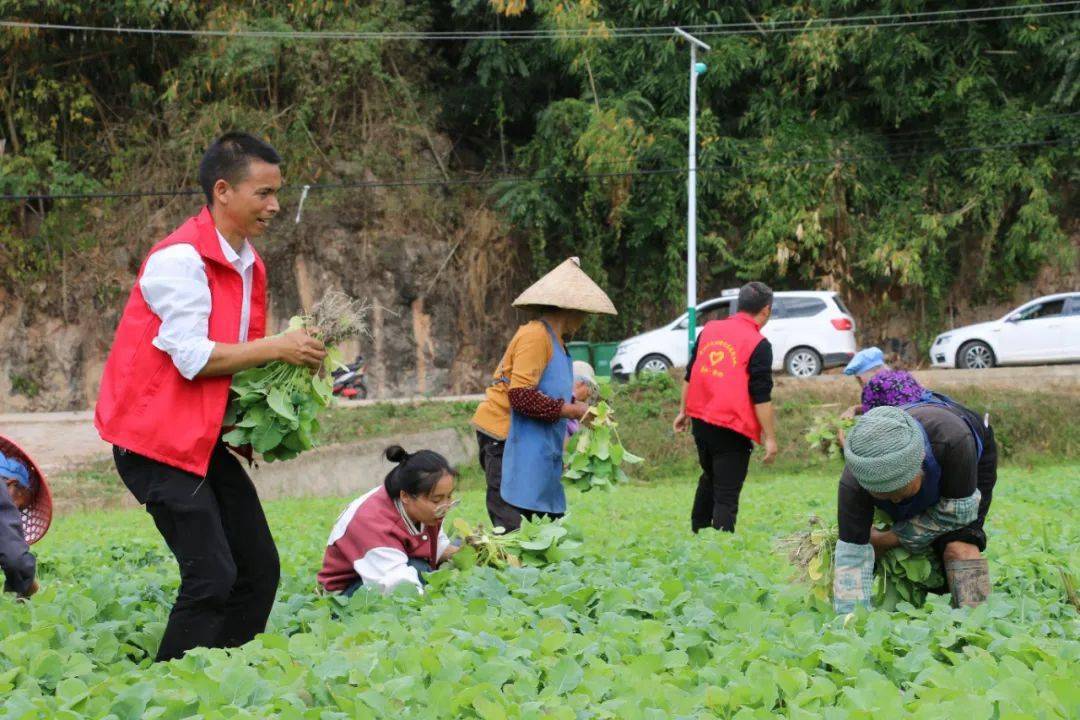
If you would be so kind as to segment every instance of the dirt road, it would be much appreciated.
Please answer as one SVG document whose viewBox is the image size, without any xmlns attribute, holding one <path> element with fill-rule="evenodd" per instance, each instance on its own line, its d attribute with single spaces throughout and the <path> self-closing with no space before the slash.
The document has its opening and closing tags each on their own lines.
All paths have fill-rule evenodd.
<svg viewBox="0 0 1080 720">
<path fill-rule="evenodd" d="M 0 414 L 0 433 L 22 446 L 48 474 L 89 462 L 111 458 L 111 448 L 100 439 L 93 425 L 92 411 L 46 413 Z M 917 371 L 913 374 L 925 386 L 942 390 L 976 384 L 1023 390 L 1033 388 L 1044 390 L 1058 388 L 1080 394 L 1080 365 L 1058 365 L 1052 366 L 996 368 L 988 370 L 933 370 Z M 434 401 L 479 401 L 482 395 L 467 395 L 435 398 L 407 398 L 340 402 L 341 406 L 360 408 L 380 402 L 403 404 Z M 851 379 L 837 373 L 809 379 L 781 378 L 780 385 L 791 388 L 802 383 L 852 383 Z"/>
</svg>

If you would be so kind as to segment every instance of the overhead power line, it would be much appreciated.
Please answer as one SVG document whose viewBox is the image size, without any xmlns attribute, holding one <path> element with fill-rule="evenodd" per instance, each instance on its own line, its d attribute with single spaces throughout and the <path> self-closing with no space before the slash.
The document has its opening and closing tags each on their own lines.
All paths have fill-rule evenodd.
<svg viewBox="0 0 1080 720">
<path fill-rule="evenodd" d="M 1050 12 L 1036 12 L 974 17 L 966 17 L 938 20 L 928 20 L 904 22 L 830 25 L 824 24 L 811 26 L 804 28 L 783 28 L 770 31 L 766 28 L 761 33 L 747 32 L 737 32 L 727 33 L 722 31 L 698 33 L 706 36 L 729 35 L 775 34 L 779 33 L 794 34 L 806 31 L 823 30 L 839 30 L 882 29 L 949 24 L 993 21 L 1057 16 L 1074 15 L 1080 14 L 1080 8 L 1074 7 L 1073 9 Z"/>
<path fill-rule="evenodd" d="M 642 26 L 520 30 L 436 31 L 284 31 L 241 29 L 179 29 L 81 25 L 11 20 L 1 20 L 0 27 L 17 29 L 190 37 L 245 38 L 280 40 L 418 41 L 527 40 L 598 40 L 625 38 L 671 38 L 675 26 Z M 763 35 L 824 30 L 844 30 L 950 24 L 1058 16 L 1080 13 L 1080 0 L 1060 0 L 1056 2 L 1001 5 L 989 7 L 885 14 L 779 20 L 762 19 L 745 22 L 679 26 L 693 34 L 706 36 Z"/>
<path fill-rule="evenodd" d="M 329 183 L 287 186 L 285 190 L 304 188 L 308 191 L 413 187 L 512 184 L 518 183 L 617 178 L 661 175 L 682 175 L 687 173 L 686 167 L 666 167 L 662 168 L 590 173 L 540 173 L 525 175 L 447 178 L 440 177 Z M 832 165 L 871 160 L 896 160 L 936 154 L 967 154 L 1000 150 L 1078 144 L 1080 138 L 1007 143 L 893 153 L 882 153 L 867 155 L 846 155 L 793 158 L 786 160 L 767 160 L 752 157 L 742 158 L 738 164 L 774 167 L 796 167 L 821 164 Z M 117 199 L 201 195 L 203 191 L 195 189 L 33 194 L 0 194 L 0 201 L 23 201 Z M 731 166 L 701 166 L 696 171 L 703 174 L 730 172 Z"/>
</svg>

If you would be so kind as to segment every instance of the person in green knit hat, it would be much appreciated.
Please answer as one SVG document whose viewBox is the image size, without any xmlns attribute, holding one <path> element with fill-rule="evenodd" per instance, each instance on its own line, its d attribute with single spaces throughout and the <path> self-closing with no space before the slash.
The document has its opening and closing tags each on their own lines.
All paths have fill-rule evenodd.
<svg viewBox="0 0 1080 720">
<path fill-rule="evenodd" d="M 987 543 L 979 512 L 981 493 L 977 486 L 977 468 L 983 448 L 981 437 L 969 419 L 947 404 L 928 402 L 899 407 L 876 407 L 864 415 L 848 433 L 844 446 L 845 467 L 840 481 L 838 497 L 838 540 L 835 553 L 834 608 L 844 614 L 860 604 L 869 608 L 875 555 L 899 546 L 914 552 L 934 551 L 941 557 L 954 606 L 978 606 L 990 593 L 988 566 L 982 555 Z M 873 527 L 874 509 L 882 509 L 894 522 L 888 530 L 880 531 Z"/>
</svg>

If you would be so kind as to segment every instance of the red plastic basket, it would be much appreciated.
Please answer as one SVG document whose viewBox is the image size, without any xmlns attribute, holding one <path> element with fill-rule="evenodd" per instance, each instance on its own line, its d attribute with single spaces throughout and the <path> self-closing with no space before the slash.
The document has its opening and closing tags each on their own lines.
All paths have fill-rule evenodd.
<svg viewBox="0 0 1080 720">
<path fill-rule="evenodd" d="M 52 515 L 52 497 L 45 476 L 30 456 L 12 441 L 0 435 L 0 450 L 5 456 L 19 460 L 28 468 L 33 498 L 30 506 L 21 511 L 25 539 L 28 544 L 33 544 L 45 535 L 51 523 Z"/>
</svg>

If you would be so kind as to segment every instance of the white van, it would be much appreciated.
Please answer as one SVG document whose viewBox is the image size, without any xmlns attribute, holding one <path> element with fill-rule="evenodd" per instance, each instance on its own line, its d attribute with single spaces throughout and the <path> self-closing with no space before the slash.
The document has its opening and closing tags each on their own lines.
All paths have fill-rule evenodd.
<svg viewBox="0 0 1080 720">
<path fill-rule="evenodd" d="M 761 332 L 773 346 L 773 371 L 783 370 L 795 377 L 809 377 L 821 373 L 824 369 L 846 364 L 855 353 L 855 322 L 839 295 L 829 291 L 781 291 L 775 293 L 771 318 Z M 623 380 L 638 371 L 664 371 L 672 367 L 685 367 L 689 355 L 686 313 L 667 325 L 620 342 L 612 362 L 612 375 Z M 725 290 L 721 297 L 703 302 L 697 306 L 697 333 L 710 320 L 728 317 L 735 309 L 738 290 Z"/>
</svg>

